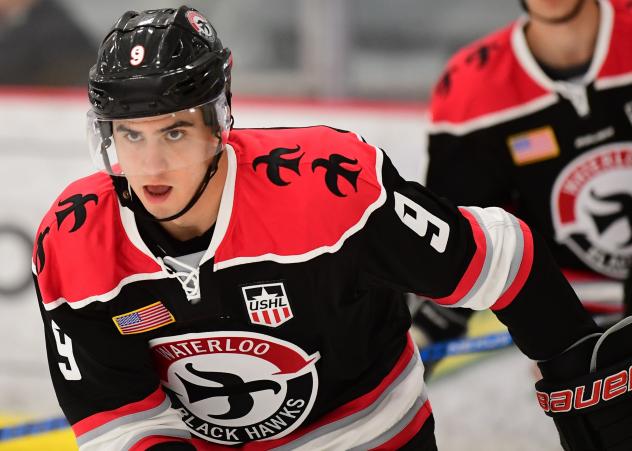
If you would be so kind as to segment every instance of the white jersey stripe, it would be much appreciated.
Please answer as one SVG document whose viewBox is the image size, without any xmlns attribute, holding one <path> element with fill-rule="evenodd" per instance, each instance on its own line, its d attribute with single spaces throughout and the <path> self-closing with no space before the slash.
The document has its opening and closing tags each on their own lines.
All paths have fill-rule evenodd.
<svg viewBox="0 0 632 451">
<path fill-rule="evenodd" d="M 154 429 L 142 432 L 137 434 L 130 439 L 124 446 L 121 450 L 127 451 L 131 449 L 142 440 L 149 437 L 155 436 L 174 437 L 174 438 L 191 439 L 191 434 L 187 431 L 182 429 L 165 428 L 161 429 Z"/>
<path fill-rule="evenodd" d="M 595 89 L 599 90 L 603 90 L 625 86 L 632 84 L 632 73 L 619 74 L 621 75 L 605 77 L 599 79 L 595 81 Z"/>
<path fill-rule="evenodd" d="M 350 449 L 349 451 L 361 451 L 376 448 L 392 439 L 404 430 L 404 428 L 410 424 L 427 402 L 427 397 L 423 396 L 417 398 L 413 406 L 400 421 L 379 436 L 374 439 L 359 446 Z"/>
<path fill-rule="evenodd" d="M 347 450 L 355 448 L 368 449 L 366 444 L 400 431 L 411 421 L 406 418 L 414 418 L 420 407 L 419 402 L 423 405 L 427 400 L 427 395 L 423 378 L 423 367 L 418 352 L 414 351 L 406 367 L 385 392 L 369 406 L 362 410 L 344 418 L 321 427 L 283 446 L 274 449 L 274 451 L 287 451 L 291 450 L 304 451 L 312 450 L 327 451 Z"/>
<path fill-rule="evenodd" d="M 461 136 L 477 130 L 486 128 L 534 113 L 544 109 L 554 104 L 558 101 L 558 96 L 554 93 L 547 93 L 543 95 L 525 103 L 499 111 L 483 115 L 460 123 L 444 121 L 430 123 L 428 127 L 428 132 L 430 135 L 444 133 L 449 133 L 457 136 Z"/>
<path fill-rule="evenodd" d="M 488 277 L 489 271 L 492 263 L 493 251 L 492 241 L 480 217 L 474 209 L 466 207 L 458 207 L 466 210 L 472 214 L 480 226 L 480 229 L 485 237 L 485 244 L 486 248 L 485 253 L 485 260 L 479 276 L 467 294 L 454 304 L 440 304 L 444 307 L 453 308 L 461 307 L 468 303 L 478 292 L 480 288 Z"/>
<path fill-rule="evenodd" d="M 484 268 L 475 284 L 474 288 L 459 302 L 450 306 L 461 306 L 476 310 L 482 310 L 493 306 L 496 302 L 513 282 L 521 264 L 524 252 L 524 239 L 522 230 L 516 218 L 500 208 L 460 207 L 470 212 L 480 224 L 481 228 L 485 233 L 485 237 L 488 244 L 488 252 Z M 486 263 L 489 257 L 489 265 Z"/>
<path fill-rule="evenodd" d="M 506 284 L 503 288 L 502 292 L 505 293 L 508 288 L 512 285 L 518 272 L 522 262 L 524 253 L 524 236 L 521 234 L 516 234 L 516 249 L 513 260 L 512 260 L 509 273 Z M 509 216 L 516 229 L 521 229 L 517 219 L 513 215 L 509 214 Z"/>
<path fill-rule="evenodd" d="M 169 278 L 169 275 L 161 270 L 154 273 L 134 274 L 121 280 L 117 286 L 108 292 L 90 297 L 77 301 L 69 301 L 64 298 L 59 298 L 51 302 L 43 303 L 43 305 L 46 311 L 51 311 L 63 304 L 68 304 L 73 309 L 80 309 L 94 302 L 107 302 L 115 298 L 120 292 L 124 286 L 134 282 L 148 280 L 156 280 L 165 278 Z"/>
<path fill-rule="evenodd" d="M 77 443 L 82 451 L 105 449 L 101 446 L 112 446 L 113 441 L 124 440 L 126 444 L 129 439 L 129 433 L 139 434 L 141 430 L 148 433 L 148 435 L 156 435 L 153 431 L 169 426 L 187 432 L 185 427 L 176 411 L 170 408 L 171 402 L 167 396 L 161 404 L 151 409 L 119 417 L 85 433 L 77 437 Z M 117 449 L 124 449 L 122 442 Z"/>
</svg>

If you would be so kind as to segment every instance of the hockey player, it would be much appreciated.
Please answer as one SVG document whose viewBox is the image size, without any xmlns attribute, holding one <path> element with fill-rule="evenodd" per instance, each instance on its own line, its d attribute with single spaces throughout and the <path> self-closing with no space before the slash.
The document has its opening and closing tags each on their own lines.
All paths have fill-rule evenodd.
<svg viewBox="0 0 632 451">
<path fill-rule="evenodd" d="M 554 256 L 586 306 L 609 322 L 610 313 L 621 311 L 623 296 L 623 284 L 632 262 L 632 1 L 563 0 L 559 1 L 527 0 L 522 2 L 527 14 L 510 25 L 464 48 L 450 60 L 432 94 L 427 187 L 459 205 L 507 206 L 543 235 Z M 464 334 L 471 311 L 439 309 L 428 303 L 421 306 L 414 317 L 415 329 L 423 338 L 419 343 L 450 339 Z M 629 298 L 625 309 L 630 313 Z"/>
<path fill-rule="evenodd" d="M 422 364 L 407 332 L 411 320 L 402 293 L 415 290 L 440 304 L 492 310 L 508 326 L 522 352 L 539 361 L 545 376 L 538 387 L 538 401 L 559 425 L 563 439 L 577 449 L 632 445 L 630 428 L 609 429 L 632 418 L 630 379 L 631 328 L 623 324 L 602 334 L 548 256 L 546 248 L 527 225 L 499 208 L 455 208 L 419 185 L 403 181 L 384 152 L 350 132 L 324 127 L 265 129 L 232 129 L 230 82 L 232 59 L 206 18 L 192 8 L 126 12 L 103 41 L 89 80 L 91 153 L 102 171 L 72 183 L 55 202 L 38 230 L 32 261 L 44 325 L 50 369 L 58 399 L 82 450 L 213 450 L 224 449 L 267 450 L 436 449 L 432 411 L 424 388 Z"/>
</svg>

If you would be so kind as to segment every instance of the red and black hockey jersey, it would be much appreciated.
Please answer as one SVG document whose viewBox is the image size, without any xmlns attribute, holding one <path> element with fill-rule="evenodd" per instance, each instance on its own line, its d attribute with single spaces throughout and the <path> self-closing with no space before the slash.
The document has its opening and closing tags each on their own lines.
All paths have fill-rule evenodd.
<svg viewBox="0 0 632 451">
<path fill-rule="evenodd" d="M 601 20 L 593 59 L 582 79 L 574 81 L 553 80 L 547 76 L 529 50 L 524 33 L 526 17 L 458 52 L 449 63 L 433 92 L 429 144 L 428 188 L 460 205 L 512 205 L 518 215 L 544 235 L 557 260 L 568 272 L 583 300 L 595 300 L 595 293 L 605 299 L 620 299 L 622 291 L 618 280 L 625 277 L 632 262 L 632 8 L 629 1 L 610 2 L 601 0 L 599 4 Z"/>
<path fill-rule="evenodd" d="M 183 279 L 146 247 L 130 209 L 120 206 L 109 176 L 98 173 L 71 184 L 55 202 L 39 228 L 32 262 L 44 322 L 50 368 L 57 396 L 82 449 L 143 449 L 169 440 L 193 441 L 199 449 L 222 449 L 233 445 L 245 450 L 324 449 L 397 449 L 423 428 L 432 414 L 423 383 L 423 368 L 407 332 L 411 321 L 402 293 L 413 290 L 448 306 L 495 309 L 523 350 L 533 358 L 543 358 L 559 352 L 593 327 L 560 275 L 551 270 L 549 260 L 525 224 L 499 208 L 457 208 L 400 177 L 385 154 L 353 133 L 322 127 L 294 129 L 233 130 L 226 151 L 228 172 L 213 237 L 199 265 L 189 276 L 197 280 L 201 301 L 189 303 Z M 563 309 L 539 319 L 545 293 L 556 298 Z M 538 335 L 527 332 L 537 321 Z"/>
</svg>

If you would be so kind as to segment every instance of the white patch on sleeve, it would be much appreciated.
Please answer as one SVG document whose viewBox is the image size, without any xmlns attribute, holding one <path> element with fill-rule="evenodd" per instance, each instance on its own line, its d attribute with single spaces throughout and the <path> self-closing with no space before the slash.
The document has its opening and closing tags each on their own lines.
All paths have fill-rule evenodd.
<svg viewBox="0 0 632 451">
<path fill-rule="evenodd" d="M 524 250 L 524 242 L 523 233 L 516 218 L 501 208 L 493 207 L 488 208 L 472 207 L 461 207 L 471 212 L 483 230 L 487 241 L 487 250 L 486 263 L 471 292 L 460 302 L 453 306 L 465 307 L 475 310 L 483 310 L 491 307 L 511 284 L 517 273 L 517 269 L 522 261 Z"/>
</svg>

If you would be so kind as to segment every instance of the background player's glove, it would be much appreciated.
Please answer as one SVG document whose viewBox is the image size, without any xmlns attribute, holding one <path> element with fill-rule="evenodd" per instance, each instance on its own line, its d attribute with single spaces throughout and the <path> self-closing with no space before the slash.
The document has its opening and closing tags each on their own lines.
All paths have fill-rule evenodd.
<svg viewBox="0 0 632 451">
<path fill-rule="evenodd" d="M 595 334 L 584 338 L 560 355 L 550 360 L 538 362 L 543 378 L 536 385 L 538 401 L 546 413 L 554 419 L 564 449 L 568 451 L 617 451 L 632 450 L 632 318 L 625 318 L 602 334 Z"/>
</svg>

